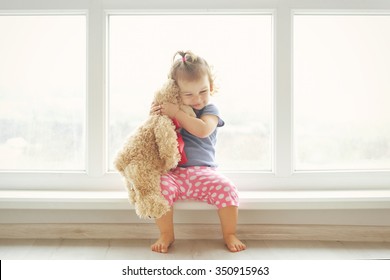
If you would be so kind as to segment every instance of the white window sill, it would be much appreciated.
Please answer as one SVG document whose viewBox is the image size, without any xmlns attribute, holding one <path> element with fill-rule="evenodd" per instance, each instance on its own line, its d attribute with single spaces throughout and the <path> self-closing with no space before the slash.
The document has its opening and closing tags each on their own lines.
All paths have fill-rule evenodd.
<svg viewBox="0 0 390 280">
<path fill-rule="evenodd" d="M 390 190 L 380 190 L 338 191 L 246 191 L 240 192 L 240 209 L 245 210 L 261 210 L 272 209 L 276 210 L 301 209 L 390 209 Z M 6 191 L 4 190 L 0 192 L 0 209 L 58 209 L 101 210 L 122 210 L 133 209 L 133 206 L 128 203 L 126 191 L 16 191 Z M 214 209 L 214 206 L 199 202 L 193 201 L 180 201 L 175 204 L 175 209 L 190 210 L 207 210 Z"/>
</svg>

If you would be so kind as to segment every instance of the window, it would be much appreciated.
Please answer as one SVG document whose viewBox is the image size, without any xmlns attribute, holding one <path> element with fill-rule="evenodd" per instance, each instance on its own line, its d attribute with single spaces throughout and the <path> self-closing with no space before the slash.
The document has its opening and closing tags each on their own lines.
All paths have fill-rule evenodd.
<svg viewBox="0 0 390 280">
<path fill-rule="evenodd" d="M 225 127 L 218 130 L 217 160 L 221 170 L 259 170 L 272 171 L 273 110 L 273 16 L 269 14 L 211 14 L 147 14 L 109 15 L 108 41 L 109 89 L 109 163 L 111 167 L 116 152 L 124 142 L 126 136 L 146 119 L 154 93 L 165 81 L 175 52 L 179 50 L 190 50 L 204 57 L 215 69 L 219 91 L 210 99 L 217 104 L 226 123 Z"/>
<path fill-rule="evenodd" d="M 234 181 L 241 191 L 274 190 L 353 190 L 390 189 L 390 117 L 388 111 L 390 84 L 389 1 L 339 0 L 319 1 L 281 0 L 259 1 L 165 1 L 124 1 L 118 0 L 70 1 L 60 0 L 18 1 L 0 1 L 0 190 L 80 190 L 85 191 L 124 190 L 122 178 L 113 168 L 113 158 L 129 133 L 146 119 L 153 94 L 165 80 L 175 51 L 189 49 L 205 57 L 215 69 L 219 91 L 212 99 L 218 106 L 226 124 L 218 133 L 217 158 L 221 171 Z"/>
<path fill-rule="evenodd" d="M 86 17 L 82 15 L 0 15 L 0 132 L 0 170 L 43 170 L 47 171 L 60 170 L 85 170 L 85 155 L 86 73 Z"/>
<path fill-rule="evenodd" d="M 295 166 L 296 170 L 373 170 L 390 169 L 390 114 L 389 110 L 390 98 L 390 29 L 390 15 L 325 15 L 303 15 L 294 15 L 294 120 Z"/>
</svg>

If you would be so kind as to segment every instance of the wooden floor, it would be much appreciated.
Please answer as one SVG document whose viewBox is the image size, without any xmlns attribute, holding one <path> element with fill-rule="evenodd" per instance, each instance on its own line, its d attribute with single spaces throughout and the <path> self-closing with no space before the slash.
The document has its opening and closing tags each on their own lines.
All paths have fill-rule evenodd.
<svg viewBox="0 0 390 280">
<path fill-rule="evenodd" d="M 267 241 L 249 240 L 245 241 L 248 247 L 245 251 L 237 253 L 229 253 L 221 240 L 177 240 L 172 246 L 168 254 L 151 253 L 150 246 L 155 240 L 88 239 L 0 239 L 0 260 L 27 260 L 31 259 L 42 260 L 77 260 L 81 259 L 96 260 L 127 260 L 148 259 L 155 260 L 164 259 L 168 260 L 177 259 L 186 260 L 193 259 L 197 260 L 210 259 L 222 260 L 227 259 L 252 260 L 256 259 L 277 260 L 329 260 L 390 259 L 390 243 L 380 242 L 345 242 L 323 241 Z"/>
</svg>

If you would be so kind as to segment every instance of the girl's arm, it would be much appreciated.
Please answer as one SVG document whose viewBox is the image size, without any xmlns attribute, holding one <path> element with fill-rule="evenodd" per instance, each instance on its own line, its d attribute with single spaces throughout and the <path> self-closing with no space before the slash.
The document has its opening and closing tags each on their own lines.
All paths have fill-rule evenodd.
<svg viewBox="0 0 390 280">
<path fill-rule="evenodd" d="M 171 103 L 164 103 L 161 107 L 161 113 L 171 118 L 176 118 L 182 127 L 188 131 L 188 132 L 197 137 L 202 138 L 208 137 L 215 129 L 218 123 L 218 117 L 214 115 L 204 115 L 199 118 L 194 117 L 190 116 L 184 112 L 179 109 L 179 106 Z"/>
<path fill-rule="evenodd" d="M 180 110 L 179 110 L 176 115 L 175 117 L 183 128 L 193 135 L 202 138 L 208 137 L 215 129 L 217 127 L 218 121 L 218 117 L 214 115 L 202 115 L 201 118 L 198 118 L 190 116 L 184 112 Z"/>
</svg>

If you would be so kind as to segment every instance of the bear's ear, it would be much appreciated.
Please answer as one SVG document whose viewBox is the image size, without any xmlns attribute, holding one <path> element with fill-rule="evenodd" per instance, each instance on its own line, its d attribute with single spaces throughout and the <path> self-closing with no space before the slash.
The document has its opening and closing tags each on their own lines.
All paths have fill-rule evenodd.
<svg viewBox="0 0 390 280">
<path fill-rule="evenodd" d="M 167 85 L 171 87 L 177 88 L 177 89 L 179 88 L 178 85 L 174 79 L 170 78 L 168 78 Z"/>
<path fill-rule="evenodd" d="M 169 88 L 173 86 L 175 82 L 173 79 L 169 78 L 168 78 L 165 84 L 165 86 Z"/>
<path fill-rule="evenodd" d="M 180 90 L 178 85 L 177 85 L 176 81 L 172 79 L 168 79 L 168 80 L 166 84 L 166 88 L 170 91 L 176 93 L 174 94 L 178 94 Z"/>
</svg>

